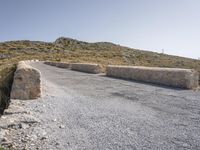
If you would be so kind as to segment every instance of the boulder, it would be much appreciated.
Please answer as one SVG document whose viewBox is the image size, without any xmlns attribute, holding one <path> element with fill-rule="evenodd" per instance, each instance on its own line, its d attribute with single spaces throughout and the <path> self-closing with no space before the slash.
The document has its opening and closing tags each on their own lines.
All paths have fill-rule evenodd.
<svg viewBox="0 0 200 150">
<path fill-rule="evenodd" d="M 22 62 L 19 62 L 17 69 L 14 75 L 14 79 L 11 92 L 11 99 L 20 99 L 22 100 L 35 99 L 41 96 L 41 75 L 40 71 L 32 67 L 25 62 L 24 61 L 20 61 Z"/>
</svg>

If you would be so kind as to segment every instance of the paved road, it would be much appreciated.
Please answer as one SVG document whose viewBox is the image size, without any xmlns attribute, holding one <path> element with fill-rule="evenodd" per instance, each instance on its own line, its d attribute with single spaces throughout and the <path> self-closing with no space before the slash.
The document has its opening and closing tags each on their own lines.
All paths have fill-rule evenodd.
<svg viewBox="0 0 200 150">
<path fill-rule="evenodd" d="M 116 149 L 147 150 L 151 149 L 154 150 L 184 150 L 188 149 L 195 150 L 200 150 L 200 92 L 177 89 L 172 89 L 165 87 L 160 87 L 153 85 L 110 78 L 100 75 L 95 75 L 53 67 L 40 63 L 33 63 L 32 66 L 40 70 L 42 74 L 43 93 L 43 97 L 36 102 L 26 105 L 31 111 L 40 112 L 34 114 L 42 123 L 39 127 L 45 130 L 46 140 L 43 144 L 43 149 L 74 149 L 97 149 L 101 150 L 105 149 L 118 150 Z"/>
</svg>

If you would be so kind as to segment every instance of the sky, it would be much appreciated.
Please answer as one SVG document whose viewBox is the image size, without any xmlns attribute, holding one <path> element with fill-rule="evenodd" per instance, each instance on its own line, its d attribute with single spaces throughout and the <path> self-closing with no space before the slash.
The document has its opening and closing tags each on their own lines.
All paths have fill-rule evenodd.
<svg viewBox="0 0 200 150">
<path fill-rule="evenodd" d="M 200 58 L 200 0 L 0 0 L 0 41 L 23 40 L 49 41 L 53 42 L 59 37 L 63 36 L 89 42 L 106 41 L 134 48 L 159 52 L 163 49 L 165 54 L 169 54 L 193 58 Z"/>
</svg>

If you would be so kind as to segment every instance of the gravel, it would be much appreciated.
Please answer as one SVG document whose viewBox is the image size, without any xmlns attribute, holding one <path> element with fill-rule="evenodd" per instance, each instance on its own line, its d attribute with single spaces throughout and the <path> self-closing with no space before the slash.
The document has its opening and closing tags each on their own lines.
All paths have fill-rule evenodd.
<svg viewBox="0 0 200 150">
<path fill-rule="evenodd" d="M 36 100 L 21 101 L 19 100 L 12 100 L 10 107 L 7 111 L 9 112 L 0 119 L 0 133 L 4 133 L 7 144 L 3 145 L 5 147 L 10 147 L 13 149 L 19 149 L 59 150 L 74 149 L 109 149 L 114 150 L 118 149 L 153 150 L 157 149 L 162 150 L 182 150 L 187 149 L 196 150 L 200 150 L 200 91 L 195 91 L 169 88 L 154 85 L 109 78 L 101 74 L 97 75 L 78 72 L 54 67 L 43 64 L 41 62 L 30 64 L 40 70 L 42 74 L 42 82 L 43 90 L 42 97 Z M 11 126 L 6 125 L 11 124 Z"/>
</svg>

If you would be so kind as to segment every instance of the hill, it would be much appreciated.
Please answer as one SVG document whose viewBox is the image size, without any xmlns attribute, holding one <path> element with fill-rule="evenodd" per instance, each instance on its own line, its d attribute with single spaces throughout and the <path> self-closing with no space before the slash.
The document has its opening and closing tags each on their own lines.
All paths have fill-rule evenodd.
<svg viewBox="0 0 200 150">
<path fill-rule="evenodd" d="M 15 62 L 22 59 L 26 59 L 37 58 L 42 60 L 46 60 L 48 59 L 57 61 L 62 60 L 62 61 L 85 62 L 93 62 L 100 63 L 104 65 L 111 64 L 136 65 L 168 67 L 193 68 L 200 71 L 200 61 L 193 59 L 169 55 L 158 53 L 129 48 L 118 45 L 112 43 L 104 42 L 90 43 L 67 38 L 62 37 L 51 43 L 50 42 L 30 41 L 27 40 L 23 41 L 13 41 L 0 43 L 0 63 L 13 61 Z"/>
<path fill-rule="evenodd" d="M 103 64 L 101 65 L 105 66 L 109 64 L 126 65 L 152 66 L 163 67 L 167 67 L 190 68 L 198 70 L 200 73 L 200 61 L 188 58 L 181 57 L 152 52 L 136 49 L 134 49 L 118 45 L 112 43 L 104 42 L 91 43 L 80 41 L 73 39 L 61 37 L 54 42 L 28 41 L 29 40 L 17 41 L 12 41 L 4 42 L 0 43 L 0 93 L 1 103 L 5 106 L 9 97 L 9 93 L 11 86 L 13 73 L 15 69 L 15 65 L 18 61 L 23 60 L 33 59 L 46 60 L 60 61 L 77 62 L 89 62 Z"/>
</svg>

